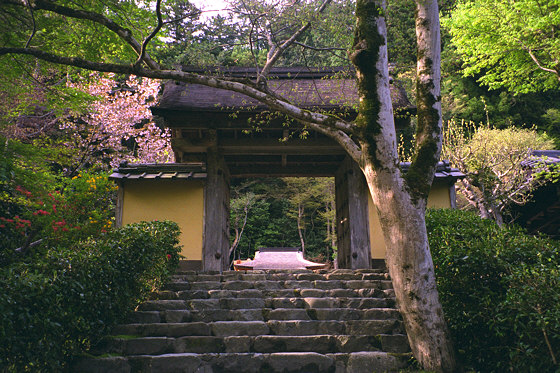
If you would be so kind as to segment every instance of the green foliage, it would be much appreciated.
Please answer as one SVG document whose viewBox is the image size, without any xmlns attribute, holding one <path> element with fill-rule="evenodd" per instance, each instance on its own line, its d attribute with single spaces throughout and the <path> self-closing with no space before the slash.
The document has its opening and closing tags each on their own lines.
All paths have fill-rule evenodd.
<svg viewBox="0 0 560 373">
<path fill-rule="evenodd" d="M 133 62 L 137 57 L 135 52 L 125 41 L 105 27 L 93 22 L 66 17 L 47 11 L 30 11 L 23 3 L 11 2 L 1 2 L 0 7 L 0 42 L 3 47 L 24 47 L 28 42 L 30 47 L 39 47 L 44 51 L 67 56 L 107 62 Z M 0 97 L 7 98 L 3 107 L 0 111 L 13 117 L 36 112 L 46 107 L 60 114 L 70 109 L 77 110 L 87 99 L 74 89 L 67 87 L 64 83 L 73 77 L 78 69 L 55 65 L 47 62 L 39 62 L 34 58 L 26 56 L 0 56 Z M 129 30 L 136 39 L 142 41 L 156 23 L 156 17 L 146 2 L 111 0 L 101 2 L 88 0 L 79 2 L 79 11 L 92 11 L 106 16 Z M 71 1 L 57 1 L 56 5 L 73 7 Z M 149 51 L 159 43 L 155 41 L 149 45 Z"/>
<path fill-rule="evenodd" d="M 305 23 L 311 22 L 312 26 L 297 39 L 300 44 L 285 51 L 278 64 L 284 66 L 311 66 L 318 67 L 347 65 L 346 50 L 351 43 L 353 35 L 355 0 L 334 0 L 319 16 L 315 11 L 319 5 L 320 1 L 290 2 L 248 1 L 239 1 L 231 0 L 229 4 L 230 13 L 215 16 L 203 22 L 199 20 L 194 7 L 188 3 L 167 6 L 164 12 L 167 18 L 186 17 L 177 25 L 170 25 L 167 32 L 169 41 L 164 45 L 158 46 L 153 54 L 166 65 L 181 64 L 195 66 L 252 66 L 266 62 L 268 48 L 267 37 L 271 35 L 273 41 L 280 44 Z"/>
<path fill-rule="evenodd" d="M 464 63 L 464 75 L 480 74 L 479 81 L 491 88 L 505 87 L 512 92 L 523 93 L 558 89 L 560 72 L 558 66 L 560 43 L 557 30 L 560 19 L 559 2 L 555 0 L 523 0 L 514 2 L 503 0 L 479 0 L 459 2 L 449 17 L 443 20 L 442 24 L 449 29 L 454 44 Z"/>
<path fill-rule="evenodd" d="M 327 7 L 321 15 L 316 15 L 313 9 L 321 2 L 313 1 L 308 2 L 313 7 L 294 11 L 298 18 L 304 15 L 303 19 L 295 24 L 299 27 L 308 19 L 312 22 L 312 27 L 299 38 L 300 45 L 287 50 L 282 59 L 281 64 L 287 66 L 338 67 L 348 65 L 347 50 L 351 46 L 353 38 L 355 25 L 355 0 L 335 0 Z M 296 18 L 288 14 L 286 18 Z"/>
<path fill-rule="evenodd" d="M 310 258 L 321 257 L 325 260 L 330 260 L 336 244 L 336 239 L 334 231 L 334 184 L 334 180 L 327 178 L 290 178 L 278 179 L 271 178 L 249 181 L 236 180 L 232 184 L 235 192 L 232 198 L 231 218 L 232 226 L 231 239 L 235 239 L 237 230 L 239 232 L 245 218 L 245 206 L 249 207 L 242 235 L 236 247 L 233 259 L 245 259 L 253 256 L 255 251 L 260 247 L 301 247 L 301 239 L 298 232 L 298 209 L 301 213 L 300 220 L 300 229 L 305 245 L 306 256 Z"/>
<path fill-rule="evenodd" d="M 556 371 L 553 354 L 558 352 L 560 347 L 560 244 L 556 241 L 541 237 L 530 236 L 516 226 L 500 228 L 493 221 L 480 219 L 476 214 L 457 210 L 429 210 L 426 222 L 429 234 L 429 242 L 436 273 L 440 299 L 461 360 L 466 368 L 484 372 L 516 371 L 521 372 L 549 372 Z"/>
<path fill-rule="evenodd" d="M 93 22 L 85 22 L 73 18 L 60 16 L 53 12 L 36 11 L 32 13 L 18 4 L 10 4 L 4 3 L 0 9 L 2 17 L 6 22 L 2 22 L 2 41 L 4 46 L 23 47 L 28 41 L 31 47 L 39 45 L 46 51 L 57 53 L 63 52 L 68 55 L 90 59 L 98 59 L 113 62 L 136 58 L 133 49 L 107 28 Z M 155 25 L 157 21 L 154 14 L 146 2 L 111 0 L 101 2 L 97 1 L 87 0 L 80 3 L 81 10 L 105 14 L 111 19 L 129 29 L 137 40 L 142 40 Z M 72 1 L 59 1 L 56 5 L 65 6 L 72 6 Z M 31 39 L 29 31 L 35 26 L 36 31 Z M 19 17 L 12 17 L 8 16 L 13 12 L 17 12 Z"/>
<path fill-rule="evenodd" d="M 415 19 L 409 15 L 414 14 L 415 8 L 414 0 L 395 0 L 387 3 L 387 44 L 390 62 L 400 67 L 406 67 L 410 68 L 416 66 L 416 42 Z"/>
<path fill-rule="evenodd" d="M 116 186 L 108 177 L 107 173 L 90 173 L 85 171 L 70 179 L 50 170 L 50 164 L 46 161 L 49 157 L 49 150 L 0 137 L 3 145 L 0 149 L 0 231 L 3 239 L 0 243 L 0 265 L 4 265 L 14 260 L 22 260 L 34 251 L 42 251 L 55 246 L 64 246 L 68 247 L 77 241 L 109 231 L 114 221 L 114 203 Z M 15 249 L 21 249 L 17 255 Z"/>
<path fill-rule="evenodd" d="M 178 245 L 179 230 L 176 223 L 167 222 L 144 222 L 130 225 L 110 233 L 98 239 L 77 243 L 72 247 L 53 247 L 43 256 L 37 256 L 29 263 L 19 263 L 0 269 L 0 283 L 4 284 L 0 297 L 0 370 L 11 372 L 40 371 L 61 372 L 72 356 L 86 350 L 98 341 L 112 326 L 125 320 L 128 314 L 172 273 L 178 264 L 180 249 Z"/>
<path fill-rule="evenodd" d="M 444 128 L 444 136 L 442 150 L 442 158 L 448 160 L 467 176 L 459 182 L 459 192 L 474 206 L 480 211 L 482 217 L 487 218 L 491 217 L 501 224 L 502 216 L 510 205 L 515 204 L 522 205 L 530 199 L 532 190 L 538 185 L 538 180 L 529 173 L 525 164 L 529 159 L 533 150 L 554 148 L 554 144 L 551 139 L 532 130 L 516 128 L 493 129 L 483 125 L 478 127 L 470 123 L 458 123 L 450 120 Z"/>
<path fill-rule="evenodd" d="M 442 84 L 442 113 L 444 122 L 450 120 L 465 120 L 477 123 L 486 123 L 500 129 L 515 126 L 513 127 L 525 128 L 534 126 L 540 131 L 544 131 L 555 138 L 556 146 L 560 146 L 560 93 L 557 89 L 544 92 L 520 93 L 514 94 L 503 88 L 499 88 L 491 90 L 487 87 L 476 82 L 476 77 L 463 77 L 461 71 L 461 62 L 452 45 L 446 45 L 442 53 L 442 69 L 444 73 Z"/>
<path fill-rule="evenodd" d="M 71 179 L 62 178 L 52 185 L 41 184 L 44 189 L 32 192 L 15 183 L 9 184 L 5 192 L 6 202 L 0 216 L 0 231 L 4 239 L 0 253 L 0 265 L 16 259 L 15 249 L 23 248 L 19 256 L 26 254 L 32 243 L 38 243 L 33 247 L 33 251 L 45 250 L 50 247 L 59 246 L 69 247 L 74 243 L 85 238 L 105 233 L 110 230 L 113 223 L 114 193 L 116 187 L 113 182 L 108 180 L 107 174 L 91 174 L 84 172 Z"/>
<path fill-rule="evenodd" d="M 557 183 L 560 181 L 560 163 L 550 164 L 546 164 L 546 162 L 543 166 L 544 170 L 541 171 L 536 174 L 536 177 L 542 180 L 544 180 L 548 182 Z M 546 158 L 543 160 L 546 161 Z"/>
</svg>

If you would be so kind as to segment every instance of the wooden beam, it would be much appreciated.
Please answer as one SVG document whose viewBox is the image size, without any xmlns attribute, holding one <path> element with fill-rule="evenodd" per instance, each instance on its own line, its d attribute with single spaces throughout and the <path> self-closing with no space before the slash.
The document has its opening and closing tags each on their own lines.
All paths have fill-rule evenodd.
<svg viewBox="0 0 560 373">
<path fill-rule="evenodd" d="M 216 138 L 211 139 L 208 135 L 204 137 L 195 139 L 183 138 L 172 138 L 171 143 L 172 149 L 177 152 L 178 151 L 186 153 L 202 153 L 206 152 L 209 147 L 216 145 Z"/>
<path fill-rule="evenodd" d="M 254 127 L 249 124 L 249 118 L 253 119 L 263 111 L 253 111 L 235 110 L 231 111 L 223 110 L 209 111 L 187 110 L 170 110 L 158 108 L 157 110 L 152 109 L 153 114 L 164 118 L 166 127 L 173 128 L 196 129 L 230 129 L 234 128 L 241 129 L 250 129 Z M 264 125 L 258 126 L 260 128 L 274 128 L 281 129 L 285 128 L 286 120 L 282 117 L 278 117 L 267 121 Z M 356 112 L 347 112 L 339 113 L 339 117 L 350 121 L 356 118 Z M 290 129 L 302 129 L 303 125 L 295 123 L 290 123 Z"/>
<path fill-rule="evenodd" d="M 337 163 L 318 165 L 309 164 L 305 165 L 291 165 L 288 163 L 284 168 L 279 162 L 278 164 L 242 165 L 229 164 L 228 166 L 231 177 L 330 177 L 334 176 L 339 164 Z"/>
<path fill-rule="evenodd" d="M 220 152 L 224 155 L 240 155 L 244 154 L 253 155 L 275 155 L 290 154 L 305 155 L 324 154 L 328 155 L 345 154 L 344 149 L 334 141 L 327 138 L 311 139 L 296 139 L 285 141 L 281 141 L 278 139 L 262 138 L 256 137 L 255 138 L 223 139 L 217 139 L 217 145 Z M 176 151 L 181 151 L 187 153 L 205 153 L 209 147 L 215 145 L 213 141 L 207 137 L 199 139 L 177 138 L 172 139 L 172 148 Z"/>
</svg>

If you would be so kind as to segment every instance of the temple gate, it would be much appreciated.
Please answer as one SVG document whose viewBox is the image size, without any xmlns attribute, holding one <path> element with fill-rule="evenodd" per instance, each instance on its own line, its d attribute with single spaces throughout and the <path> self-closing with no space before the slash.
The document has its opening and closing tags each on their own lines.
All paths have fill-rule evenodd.
<svg viewBox="0 0 560 373">
<path fill-rule="evenodd" d="M 338 268 L 369 268 L 383 262 L 385 247 L 376 212 L 370 197 L 363 174 L 355 162 L 347 156 L 343 148 L 329 137 L 307 129 L 301 124 L 293 122 L 278 113 L 270 112 L 264 105 L 241 94 L 198 85 L 167 82 L 158 105 L 151 110 L 163 120 L 164 125 L 172 129 L 172 146 L 177 163 L 153 165 L 123 165 L 111 176 L 121 184 L 117 220 L 119 224 L 151 219 L 168 219 L 177 221 L 183 231 L 181 242 L 186 260 L 182 265 L 186 268 L 222 271 L 229 267 L 229 179 L 236 177 L 335 177 L 338 254 Z M 272 72 L 273 79 L 268 81 L 269 88 L 301 107 L 330 112 L 351 120 L 356 114 L 357 93 L 354 79 L 342 70 L 313 70 L 297 68 L 278 68 Z M 454 207 L 454 183 L 461 174 L 446 163 L 439 163 L 428 204 L 438 207 Z M 392 93 L 397 131 L 407 126 L 415 110 L 406 97 L 403 89 L 393 86 Z M 254 69 L 236 68 L 219 72 L 235 78 L 254 78 Z"/>
</svg>

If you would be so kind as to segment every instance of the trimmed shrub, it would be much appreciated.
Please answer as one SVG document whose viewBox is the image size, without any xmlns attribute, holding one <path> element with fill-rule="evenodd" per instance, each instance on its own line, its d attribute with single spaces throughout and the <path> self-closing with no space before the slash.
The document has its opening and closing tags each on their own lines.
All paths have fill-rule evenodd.
<svg viewBox="0 0 560 373">
<path fill-rule="evenodd" d="M 146 299 L 149 293 L 162 284 L 178 265 L 180 248 L 178 242 L 179 229 L 175 223 L 165 221 L 132 224 L 106 234 L 95 241 L 91 240 L 79 244 L 72 249 L 64 248 L 50 249 L 44 257 L 38 257 L 30 263 L 16 263 L 0 271 L 0 281 L 3 285 L 0 297 L 0 371 L 61 371 L 72 356 L 86 350 L 108 332 L 111 327 L 118 323 L 123 322 L 138 303 Z"/>
<path fill-rule="evenodd" d="M 476 214 L 457 210 L 430 210 L 427 214 L 427 225 L 432 256 L 434 263 L 440 299 L 462 363 L 466 368 L 484 372 L 502 372 L 506 371 L 525 372 L 558 372 L 557 355 L 560 350 L 560 243 L 547 238 L 528 235 L 518 226 L 498 227 L 493 221 L 480 219 Z"/>
</svg>

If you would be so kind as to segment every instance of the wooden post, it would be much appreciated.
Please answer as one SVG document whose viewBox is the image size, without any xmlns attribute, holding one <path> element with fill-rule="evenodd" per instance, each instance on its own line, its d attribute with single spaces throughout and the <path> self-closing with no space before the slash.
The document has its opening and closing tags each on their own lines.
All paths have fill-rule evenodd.
<svg viewBox="0 0 560 373">
<path fill-rule="evenodd" d="M 204 192 L 204 217 L 202 265 L 204 271 L 221 271 L 226 270 L 229 263 L 228 253 L 229 245 L 229 205 L 230 201 L 229 188 L 229 176 L 228 171 L 222 156 L 218 151 L 217 146 L 214 145 L 208 148 L 207 155 L 207 177 Z"/>
<path fill-rule="evenodd" d="M 371 253 L 369 231 L 368 198 L 368 191 L 364 176 L 358 166 L 350 158 L 346 158 L 338 170 L 335 176 L 335 184 L 338 252 L 337 260 L 339 268 L 363 269 L 371 267 Z"/>
<path fill-rule="evenodd" d="M 457 207 L 457 198 L 455 185 L 455 181 L 449 185 L 449 190 L 450 206 L 452 209 L 456 209 Z"/>
<path fill-rule="evenodd" d="M 115 216 L 115 227 L 119 228 L 122 227 L 123 223 L 123 219 L 124 199 L 124 181 L 118 180 L 116 182 L 118 188 L 117 191 L 117 198 Z"/>
</svg>

